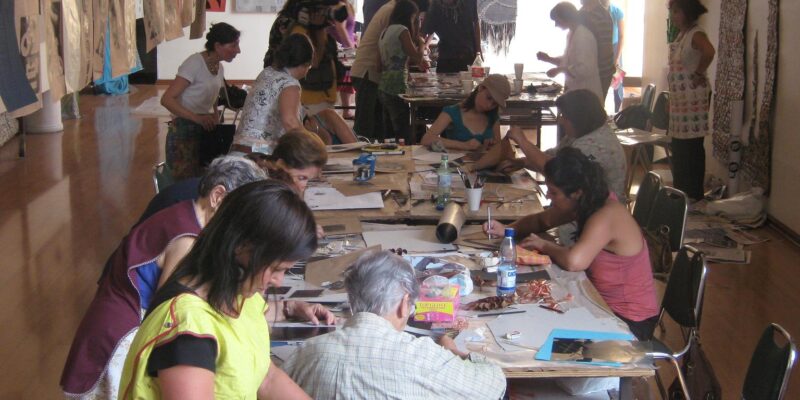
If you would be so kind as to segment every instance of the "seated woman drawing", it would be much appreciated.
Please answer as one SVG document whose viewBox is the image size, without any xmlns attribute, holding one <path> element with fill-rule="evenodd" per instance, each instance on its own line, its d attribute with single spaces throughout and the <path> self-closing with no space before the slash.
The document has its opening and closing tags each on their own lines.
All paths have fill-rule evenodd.
<svg viewBox="0 0 800 400">
<path fill-rule="evenodd" d="M 470 151 L 485 148 L 500 141 L 499 108 L 505 107 L 506 101 L 510 94 L 510 86 L 508 80 L 504 75 L 492 74 L 485 78 L 483 82 L 464 100 L 457 104 L 445 107 L 422 138 L 420 144 L 430 146 L 438 141 L 446 148 L 454 150 L 463 150 Z"/>
<path fill-rule="evenodd" d="M 647 245 L 639 227 L 626 207 L 616 199 L 616 195 L 608 190 L 602 167 L 575 148 L 566 148 L 559 151 L 555 157 L 546 163 L 544 170 L 551 207 L 544 212 L 524 217 L 508 226 L 514 227 L 523 239 L 519 246 L 539 251 L 550 256 L 555 264 L 568 271 L 585 271 L 588 277 L 613 312 L 626 323 L 637 338 L 644 340 L 651 338 L 659 314 Z M 556 244 L 537 236 L 534 232 L 542 232 L 555 224 L 570 221 L 577 221 L 576 243 L 569 247 Z M 491 221 L 484 224 L 484 231 L 500 236 L 506 227 L 497 221 Z"/>
</svg>

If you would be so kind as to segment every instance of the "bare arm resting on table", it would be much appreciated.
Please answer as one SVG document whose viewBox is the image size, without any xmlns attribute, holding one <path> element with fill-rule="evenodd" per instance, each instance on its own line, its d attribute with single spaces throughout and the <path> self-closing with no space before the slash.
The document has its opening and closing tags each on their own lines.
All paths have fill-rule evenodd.
<svg viewBox="0 0 800 400">
<path fill-rule="evenodd" d="M 517 237 L 525 237 L 533 233 L 540 233 L 552 228 L 574 221 L 577 216 L 571 212 L 566 212 L 556 208 L 551 207 L 541 212 L 526 216 L 507 226 L 514 228 Z M 482 225 L 484 233 L 490 233 L 489 225 L 491 222 L 491 234 L 496 237 L 502 237 L 506 226 L 498 221 L 493 220 Z"/>
<path fill-rule="evenodd" d="M 278 98 L 278 104 L 281 120 L 284 128 L 287 132 L 294 129 L 298 129 L 304 127 L 298 117 L 298 112 L 301 106 L 300 103 L 300 86 L 290 86 L 282 90 Z"/>
<path fill-rule="evenodd" d="M 265 316 L 268 321 L 282 321 L 288 318 L 293 318 L 300 321 L 307 321 L 317 325 L 321 322 L 331 326 L 335 321 L 335 317 L 332 312 L 320 304 L 313 304 L 300 301 L 295 301 L 285 300 L 276 302 L 275 306 L 270 306 L 266 311 Z"/>
<path fill-rule="evenodd" d="M 449 114 L 442 111 L 420 141 L 420 144 L 424 146 L 429 146 L 437 141 L 441 141 L 444 146 L 449 149 L 460 150 L 476 150 L 481 147 L 481 143 L 475 139 L 465 142 L 450 139 L 442 138 L 441 135 L 450 124 L 452 120 Z"/>
</svg>

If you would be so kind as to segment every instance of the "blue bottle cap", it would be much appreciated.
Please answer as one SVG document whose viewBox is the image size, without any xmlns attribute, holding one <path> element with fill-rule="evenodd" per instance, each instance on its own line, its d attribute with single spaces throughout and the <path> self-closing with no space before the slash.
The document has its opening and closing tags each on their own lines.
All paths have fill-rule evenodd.
<svg viewBox="0 0 800 400">
<path fill-rule="evenodd" d="M 508 227 L 506 228 L 505 229 L 505 237 L 514 237 L 515 232 L 514 228 L 510 228 Z"/>
</svg>

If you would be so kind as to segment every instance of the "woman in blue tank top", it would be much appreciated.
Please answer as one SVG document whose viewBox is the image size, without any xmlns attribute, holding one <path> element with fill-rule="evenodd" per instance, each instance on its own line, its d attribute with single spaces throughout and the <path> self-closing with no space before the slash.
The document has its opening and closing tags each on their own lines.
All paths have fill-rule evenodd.
<svg viewBox="0 0 800 400">
<path fill-rule="evenodd" d="M 457 104 L 445 107 L 421 140 L 421 144 L 427 146 L 439 141 L 448 149 L 459 150 L 477 150 L 492 143 L 500 143 L 499 114 L 499 107 L 505 107 L 506 100 L 510 94 L 510 86 L 507 78 L 502 75 L 494 74 L 488 76 L 466 99 Z"/>
</svg>

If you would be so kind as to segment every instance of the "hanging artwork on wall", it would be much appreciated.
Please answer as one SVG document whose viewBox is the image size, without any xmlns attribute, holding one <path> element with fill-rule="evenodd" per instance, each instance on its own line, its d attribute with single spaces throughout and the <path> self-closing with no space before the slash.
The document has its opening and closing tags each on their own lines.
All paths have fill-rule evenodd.
<svg viewBox="0 0 800 400">
<path fill-rule="evenodd" d="M 165 33 L 164 16 L 164 4 L 163 0 L 143 0 L 144 19 L 144 23 L 147 47 L 146 48 L 147 52 L 149 52 L 164 40 Z"/>
<path fill-rule="evenodd" d="M 226 8 L 226 0 L 206 0 L 206 10 L 210 12 L 224 12 Z"/>
<path fill-rule="evenodd" d="M 242 13 L 276 13 L 281 10 L 287 0 L 234 0 L 234 11 Z"/>
<path fill-rule="evenodd" d="M 767 48 L 766 52 L 764 84 L 761 95 L 761 105 L 758 111 L 758 124 L 751 132 L 749 136 L 749 143 L 744 152 L 743 173 L 753 184 L 762 187 L 768 193 L 770 185 L 772 129 L 772 110 L 775 93 L 776 75 L 778 48 L 778 28 L 779 0 L 768 0 L 768 21 Z"/>
<path fill-rule="evenodd" d="M 195 13 L 193 21 L 190 27 L 190 39 L 195 39 L 204 37 L 206 26 L 206 9 L 203 5 L 205 4 L 206 0 L 194 0 L 195 2 L 194 11 Z"/>
<path fill-rule="evenodd" d="M 502 53 L 507 55 L 511 42 L 515 35 L 516 28 L 517 8 L 517 0 L 478 0 L 478 11 L 481 27 L 481 33 L 483 37 L 487 39 L 494 52 L 498 54 Z"/>
</svg>

